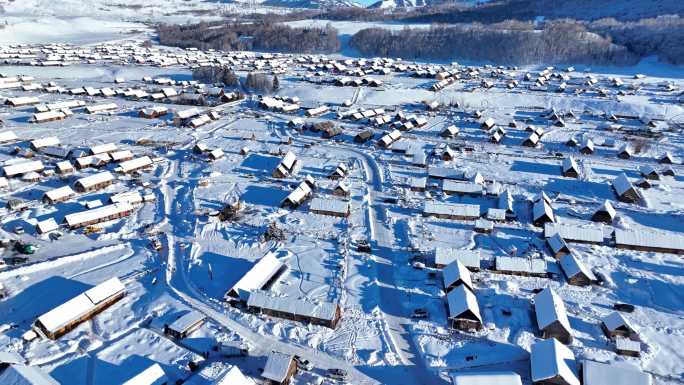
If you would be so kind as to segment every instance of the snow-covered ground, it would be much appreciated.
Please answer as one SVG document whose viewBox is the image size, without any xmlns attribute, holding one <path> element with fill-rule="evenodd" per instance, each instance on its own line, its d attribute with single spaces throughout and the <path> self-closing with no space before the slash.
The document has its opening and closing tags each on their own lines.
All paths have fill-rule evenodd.
<svg viewBox="0 0 684 385">
<path fill-rule="evenodd" d="M 27 61 L 42 59 L 42 53 L 0 67 L 3 77 L 32 76 L 24 85 L 53 83 L 67 90 L 82 87 L 146 90 L 151 93 L 169 87 L 188 93 L 194 92 L 189 64 L 152 65 L 159 57 L 188 57 L 195 62 L 231 59 L 242 78 L 257 63 L 264 68 L 281 64 L 279 97 L 298 97 L 301 107 L 331 106 L 331 112 L 311 119 L 301 110 L 289 114 L 263 109 L 254 97 L 213 107 L 221 117 L 195 129 L 174 125 L 170 116 L 152 119 L 138 118 L 138 110 L 162 105 L 178 112 L 191 107 L 160 100 L 78 95 L 11 88 L 0 89 L 0 99 L 33 96 L 42 104 L 75 99 L 88 104 L 117 103 L 112 113 L 88 114 L 80 107 L 64 120 L 37 124 L 29 122 L 35 106 L 0 106 L 1 132 L 13 131 L 20 140 L 0 145 L 0 162 L 3 167 L 29 156 L 51 168 L 60 159 L 29 149 L 29 141 L 55 135 L 67 150 L 107 143 L 156 159 L 152 169 L 131 177 L 119 174 L 114 184 L 53 205 L 40 202 L 44 192 L 102 170 L 84 168 L 67 177 L 46 173 L 36 182 L 13 177 L 0 193 L 0 237 L 38 246 L 25 263 L 10 264 L 0 271 L 0 282 L 9 294 L 0 301 L 0 350 L 13 351 L 67 385 L 119 384 L 153 363 L 158 363 L 172 382 L 192 378 L 191 363 L 209 377 L 233 365 L 259 382 L 265 355 L 274 349 L 309 359 L 317 376 L 329 368 L 347 369 L 351 384 L 446 384 L 449 375 L 464 369 L 513 370 L 530 384 L 529 347 L 540 338 L 531 300 L 536 289 L 553 287 L 565 302 L 575 338 L 570 347 L 578 359 L 625 362 L 652 374 L 656 384 L 679 384 L 684 370 L 684 301 L 681 295 L 684 277 L 680 255 L 617 249 L 608 238 L 614 228 L 684 234 L 683 166 L 672 165 L 675 176 L 662 176 L 637 205 L 618 201 L 610 183 L 622 171 L 635 183 L 643 165 L 665 170 L 655 159 L 668 152 L 679 162 L 684 156 L 680 125 L 684 111 L 678 100 L 683 84 L 680 67 L 658 68 L 654 62 L 639 68 L 647 77 L 635 79 L 625 70 L 598 69 L 598 74 L 555 70 L 544 88 L 522 79 L 526 72 L 536 78 L 541 68 L 502 71 L 481 67 L 479 75 L 468 76 L 464 67 L 421 64 L 422 69 L 461 71 L 464 78 L 438 92 L 429 90 L 436 80 L 377 61 L 393 71 L 366 75 L 383 83 L 378 87 L 337 87 L 330 80 L 343 77 L 304 57 L 309 68 L 287 55 L 259 59 L 256 55 L 139 48 L 140 41 L 125 42 L 113 32 L 114 45 L 74 47 L 85 56 L 64 67 L 30 66 Z M 225 302 L 224 294 L 262 257 L 272 251 L 287 269 L 266 288 L 274 295 L 340 304 L 343 316 L 335 329 L 254 314 Z M 445 195 L 438 180 L 429 180 L 427 192 L 410 191 L 408 181 L 438 167 L 482 175 L 486 186 L 498 185 L 512 193 L 516 218 L 496 223 L 490 235 L 474 232 L 474 221 L 438 219 L 421 215 L 424 201 L 478 204 L 482 213 L 497 205 L 498 197 Z M 608 239 L 598 245 L 569 244 L 585 265 L 604 279 L 604 284 L 581 287 L 567 284 L 538 227 L 531 225 L 530 202 L 542 190 L 550 196 L 558 223 L 602 228 Z M 462 332 L 449 328 L 440 271 L 430 263 L 436 247 L 480 250 L 484 269 L 473 273 L 475 293 L 485 326 L 480 332 Z M 114 275 L 125 283 L 127 296 L 57 340 L 22 338 L 39 315 Z M 152 194 L 156 200 L 138 205 L 131 216 L 97 225 L 96 232 L 60 228 L 61 237 L 37 234 L 35 223 L 84 210 L 83 204 L 129 190 Z M 599 326 L 616 301 L 637 306 L 628 317 L 638 327 L 642 349 L 641 358 L 619 357 Z M 373 109 L 427 118 L 427 124 L 406 132 L 390 151 L 375 144 L 389 126 L 375 126 L 369 119 L 339 119 L 334 112 Z M 349 201 L 350 216 L 342 218 L 310 213 L 308 202 L 295 209 L 281 207 L 281 202 L 308 174 L 316 180 L 315 197 Z M 495 257 L 510 254 L 546 260 L 551 278 L 521 277 L 494 273 L 490 267 Z M 208 316 L 207 323 L 180 341 L 165 335 L 163 327 L 191 309 Z M 310 123 L 331 121 L 344 131 L 331 141 L 310 130 L 295 130 L 287 123 L 296 116 Z M 247 357 L 221 358 L 211 348 L 224 341 L 240 341 L 251 348 Z M 596 207 L 607 199 L 615 206 L 619 218 L 609 226 L 589 221 Z M 349 197 L 332 195 L 337 182 L 327 177 L 341 162 L 348 166 Z M 271 175 L 287 150 L 300 160 L 295 174 L 281 179 Z M 215 214 L 236 196 L 245 204 L 237 219 L 222 222 Z M 500 144 L 490 143 L 490 134 L 479 126 L 488 117 L 508 132 Z M 546 130 L 537 148 L 522 146 L 528 124 Z M 561 160 L 569 156 L 577 160 L 580 178 L 561 177 Z M 565 144 L 572 137 L 594 141 L 594 153 L 584 154 Z M 214 162 L 192 150 L 199 142 L 226 154 Z M 28 42 L 49 39 L 49 35 L 30 37 L 20 22 L 5 30 Z M 284 231 L 284 240 L 264 240 L 261 236 L 271 223 Z M 101 48 L 121 49 L 118 59 L 87 56 Z M 615 156 L 624 143 L 640 148 L 629 161 Z M 354 135 L 370 127 L 376 135 L 369 143 L 354 143 Z M 451 124 L 461 129 L 457 139 L 443 139 L 438 133 Z M 3 206 L 13 198 L 30 203 L 26 210 L 13 211 Z M 566 120 L 562 128 L 544 116 L 554 110 Z M 428 169 L 414 165 L 417 151 L 426 153 Z M 74 33 L 78 43 L 92 43 L 87 29 Z M 142 77 L 173 79 L 174 85 L 153 84 Z M 456 151 L 452 161 L 440 158 L 446 144 Z M 372 253 L 356 250 L 360 240 L 370 240 Z M 372 65 L 351 61 L 348 68 L 369 70 Z M 439 110 L 427 111 L 424 101 L 441 103 Z M 415 309 L 426 309 L 428 318 L 412 318 Z M 133 51 L 147 59 L 137 64 L 131 60 Z M 654 129 L 644 130 L 646 118 L 654 119 Z M 597 79 L 596 86 L 585 85 L 589 74 Z M 521 81 L 517 87 L 505 87 L 511 78 Z M 491 88 L 480 87 L 482 79 L 493 82 Z M 562 81 L 568 86 L 565 92 L 555 92 Z M 10 246 L 3 256 L 19 256 Z M 150 247 L 153 240 L 161 242 L 160 251 Z M 54 37 L 65 33 L 57 24 Z M 73 50 L 64 45 L 49 50 Z"/>
</svg>

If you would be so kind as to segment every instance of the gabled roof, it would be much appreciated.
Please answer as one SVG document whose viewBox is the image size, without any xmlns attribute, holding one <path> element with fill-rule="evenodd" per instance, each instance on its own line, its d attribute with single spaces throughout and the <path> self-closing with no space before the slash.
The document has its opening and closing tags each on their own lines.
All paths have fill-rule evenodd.
<svg viewBox="0 0 684 385">
<path fill-rule="evenodd" d="M 535 221 L 542 218 L 546 216 L 550 221 L 554 222 L 555 218 L 553 210 L 549 204 L 543 199 L 536 201 L 533 205 L 533 218 Z"/>
<path fill-rule="evenodd" d="M 580 385 L 576 366 L 575 357 L 571 350 L 553 338 L 540 341 L 532 345 L 530 363 L 531 361 L 531 374 L 533 383 L 560 377 L 570 385 Z"/>
<path fill-rule="evenodd" d="M 206 319 L 205 315 L 195 310 L 191 310 L 180 317 L 167 326 L 171 330 L 183 333 L 196 324 Z"/>
<path fill-rule="evenodd" d="M 599 206 L 596 212 L 605 212 L 612 218 L 613 218 L 617 215 L 616 211 L 610 201 L 606 200 L 605 200 L 603 204 Z"/>
<path fill-rule="evenodd" d="M 618 195 L 621 196 L 630 190 L 636 190 L 632 184 L 624 173 L 621 173 L 617 178 L 612 181 L 612 184 Z"/>
<path fill-rule="evenodd" d="M 572 329 L 569 322 L 564 304 L 562 300 L 554 290 L 550 288 L 546 288 L 534 296 L 535 312 L 539 329 L 544 329 L 550 325 L 557 321 L 570 333 Z"/>
<path fill-rule="evenodd" d="M 471 312 L 477 319 L 482 324 L 482 318 L 480 314 L 479 306 L 476 298 L 472 291 L 463 285 L 459 285 L 447 294 L 447 299 L 449 311 L 449 318 L 458 318 L 466 312 Z"/>
<path fill-rule="evenodd" d="M 556 254 L 563 251 L 569 252 L 569 248 L 567 244 L 563 238 L 558 234 L 555 234 L 551 237 L 547 238 L 547 241 L 553 253 Z"/>
<path fill-rule="evenodd" d="M 260 289 L 277 273 L 284 267 L 284 263 L 278 259 L 274 253 L 269 252 L 253 265 L 251 269 L 237 282 L 233 286 L 228 293 L 230 295 L 242 298 L 247 295 L 252 291 Z"/>
<path fill-rule="evenodd" d="M 561 267 L 568 278 L 576 277 L 578 274 L 582 274 L 587 277 L 591 281 L 595 281 L 597 280 L 595 276 L 592 271 L 587 268 L 573 253 L 564 255 L 560 259 L 560 263 Z"/>
<path fill-rule="evenodd" d="M 473 286 L 471 277 L 470 272 L 465 265 L 457 259 L 445 266 L 442 271 L 443 279 L 443 285 L 446 290 L 448 288 L 459 281 L 469 289 L 473 291 Z"/>
<path fill-rule="evenodd" d="M 564 158 L 562 164 L 562 168 L 564 173 L 570 170 L 575 170 L 573 171 L 579 172 L 579 168 L 574 158 L 572 157 L 566 157 L 568 158 Z"/>
<path fill-rule="evenodd" d="M 262 373 L 262 377 L 280 383 L 286 379 L 288 374 L 288 369 L 293 359 L 293 356 L 283 353 L 273 351 L 268 355 L 266 364 Z"/>
<path fill-rule="evenodd" d="M 624 317 L 622 313 L 615 311 L 606 316 L 602 318 L 602 322 L 606 329 L 611 332 L 616 330 L 620 328 L 624 328 L 632 332 L 636 332 L 636 330 L 628 319 Z"/>
</svg>

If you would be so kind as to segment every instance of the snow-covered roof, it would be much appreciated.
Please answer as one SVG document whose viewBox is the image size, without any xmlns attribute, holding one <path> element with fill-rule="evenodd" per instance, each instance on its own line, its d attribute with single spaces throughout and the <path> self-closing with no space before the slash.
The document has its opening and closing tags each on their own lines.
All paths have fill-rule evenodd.
<svg viewBox="0 0 684 385">
<path fill-rule="evenodd" d="M 517 272 L 535 274 L 547 274 L 547 265 L 545 260 L 541 259 L 531 259 L 520 257 L 497 256 L 495 260 L 496 270 L 508 272 Z"/>
<path fill-rule="evenodd" d="M 584 275 L 591 281 L 595 281 L 597 280 L 595 276 L 592 271 L 585 266 L 573 253 L 564 255 L 560 259 L 560 265 L 567 277 L 571 278 L 580 274 Z"/>
<path fill-rule="evenodd" d="M 611 218 L 615 217 L 617 213 L 612 204 L 611 204 L 609 200 L 605 200 L 603 204 L 597 209 L 597 212 L 606 212 Z"/>
<path fill-rule="evenodd" d="M 23 364 L 25 361 L 18 353 L 14 352 L 4 351 L 0 351 L 0 364 Z M 2 289 L 2 286 L 0 286 L 0 289 Z"/>
<path fill-rule="evenodd" d="M 48 219 L 38 222 L 36 226 L 37 226 L 39 232 L 43 234 L 53 231 L 59 228 L 59 226 L 57 223 L 54 218 L 48 218 Z"/>
<path fill-rule="evenodd" d="M 269 252 L 253 265 L 251 269 L 237 282 L 233 286 L 228 292 L 229 295 L 235 296 L 243 298 L 251 292 L 260 289 L 278 273 L 285 265 L 282 261 L 278 259 L 274 253 Z"/>
<path fill-rule="evenodd" d="M 38 320 L 48 332 L 55 332 L 72 321 L 83 316 L 93 309 L 93 303 L 88 297 L 83 294 L 80 294 L 46 313 L 40 316 Z"/>
<path fill-rule="evenodd" d="M 476 298 L 472 291 L 463 285 L 459 285 L 447 294 L 447 299 L 449 311 L 449 318 L 457 318 L 468 310 L 482 323 L 482 319 L 480 313 L 479 306 Z"/>
<path fill-rule="evenodd" d="M 453 385 L 522 385 L 521 378 L 517 373 L 511 372 L 458 372 L 451 376 Z"/>
<path fill-rule="evenodd" d="M 499 195 L 498 200 L 498 207 L 499 209 L 503 209 L 507 211 L 512 211 L 513 209 L 513 198 L 511 193 L 509 189 L 505 190 Z"/>
<path fill-rule="evenodd" d="M 547 288 L 536 294 L 534 298 L 535 310 L 536 317 L 539 329 L 544 329 L 553 323 L 557 321 L 569 332 L 572 330 L 568 319 L 564 303 L 558 294 L 551 288 Z"/>
<path fill-rule="evenodd" d="M 557 377 L 562 378 L 568 385 L 580 385 L 575 359 L 574 355 L 570 349 L 553 338 L 536 342 L 532 347 L 530 360 L 531 364 L 531 374 L 533 383 L 539 382 Z"/>
<path fill-rule="evenodd" d="M 253 307 L 272 310 L 283 313 L 295 315 L 301 317 L 312 318 L 331 321 L 336 318 L 337 309 L 337 305 L 331 302 L 317 301 L 316 302 L 288 297 L 276 297 L 270 295 L 266 292 L 258 290 L 249 294 L 249 298 L 247 303 L 248 307 Z"/>
<path fill-rule="evenodd" d="M 38 122 L 39 122 L 56 119 L 63 119 L 66 117 L 66 113 L 61 110 L 57 111 L 56 110 L 54 111 L 50 111 L 38 113 L 33 114 L 33 121 Z"/>
<path fill-rule="evenodd" d="M 100 154 L 81 157 L 78 157 L 75 161 L 80 168 L 81 168 L 108 163 L 111 159 L 108 153 L 102 153 Z"/>
<path fill-rule="evenodd" d="M 443 181 L 442 190 L 447 193 L 472 194 L 483 194 L 483 188 L 481 184 L 470 182 L 447 179 Z"/>
<path fill-rule="evenodd" d="M 94 304 L 98 304 L 104 300 L 125 291 L 125 286 L 117 277 L 113 277 L 88 290 L 84 293 L 91 301 Z"/>
<path fill-rule="evenodd" d="M 37 321 L 49 332 L 55 332 L 64 326 L 90 312 L 98 304 L 104 300 L 122 292 L 125 288 L 118 278 L 114 277 L 102 283 L 75 297 L 40 316 Z"/>
<path fill-rule="evenodd" d="M 558 233 L 564 240 L 591 243 L 602 243 L 604 239 L 603 228 L 592 226 L 592 227 L 572 225 L 564 224 L 546 223 L 544 229 L 544 236 L 548 238 L 552 237 Z"/>
<path fill-rule="evenodd" d="M 75 183 L 81 185 L 84 189 L 88 189 L 94 186 L 112 181 L 115 179 L 113 174 L 108 171 L 104 171 L 78 179 Z"/>
<path fill-rule="evenodd" d="M 104 144 L 96 145 L 89 148 L 89 150 L 92 155 L 95 155 L 103 153 L 107 153 L 117 151 L 118 147 L 115 143 L 106 143 Z"/>
<path fill-rule="evenodd" d="M 188 119 L 192 117 L 200 115 L 202 113 L 200 109 L 196 107 L 188 109 L 185 110 L 175 112 L 175 117 L 179 118 L 180 119 Z"/>
<path fill-rule="evenodd" d="M 305 182 L 301 182 L 298 187 L 291 191 L 285 199 L 289 201 L 295 203 L 301 203 L 312 191 L 310 186 Z"/>
<path fill-rule="evenodd" d="M 42 171 L 44 167 L 41 161 L 37 160 L 35 161 L 31 161 L 18 163 L 6 166 L 3 167 L 3 171 L 6 177 L 11 177 L 27 173 L 32 172 Z"/>
<path fill-rule="evenodd" d="M 448 288 L 460 280 L 465 286 L 471 290 L 473 290 L 472 280 L 471 277 L 470 272 L 465 265 L 458 260 L 454 260 L 454 261 L 445 266 L 442 271 L 443 285 L 444 289 Z"/>
<path fill-rule="evenodd" d="M 127 191 L 129 192 L 124 192 L 112 195 L 109 199 L 111 203 L 120 203 L 125 202 L 131 204 L 135 204 L 143 202 L 143 198 L 142 194 L 138 191 Z"/>
<path fill-rule="evenodd" d="M 117 151 L 114 151 L 109 154 L 112 159 L 113 160 L 118 162 L 119 161 L 125 159 L 129 159 L 133 157 L 133 153 L 129 150 L 121 150 Z"/>
<path fill-rule="evenodd" d="M 38 149 L 39 148 L 51 146 L 55 146 L 59 145 L 60 142 L 58 137 L 54 136 L 48 136 L 50 137 L 32 140 L 30 143 L 31 147 Z"/>
<path fill-rule="evenodd" d="M 557 233 L 555 234 L 549 238 L 547 238 L 547 242 L 553 253 L 555 255 L 564 250 L 569 251 L 569 248 L 567 244 L 563 238 Z"/>
<path fill-rule="evenodd" d="M 160 385 L 165 384 L 168 380 L 166 375 L 162 368 L 157 362 L 153 364 L 144 370 L 122 384 L 123 385 Z"/>
<path fill-rule="evenodd" d="M 617 178 L 612 181 L 612 184 L 618 196 L 621 196 L 630 190 L 634 190 L 634 187 L 625 174 L 621 173 Z"/>
<path fill-rule="evenodd" d="M 461 170 L 456 169 L 452 168 L 440 167 L 428 167 L 428 176 L 432 178 L 441 179 L 450 179 L 463 180 L 465 177 L 465 173 Z"/>
<path fill-rule="evenodd" d="M 562 164 L 562 168 L 563 172 L 568 172 L 566 171 L 572 170 L 579 171 L 578 165 L 577 164 L 574 158 L 570 157 L 566 157 L 568 158 L 564 158 Z"/>
<path fill-rule="evenodd" d="M 130 172 L 138 169 L 146 167 L 152 164 L 152 159 L 148 156 L 144 156 L 136 158 L 130 160 L 124 161 L 119 164 L 120 170 L 124 173 Z"/>
<path fill-rule="evenodd" d="M 68 108 L 71 109 L 85 106 L 85 102 L 80 100 L 67 100 L 69 101 L 65 101 L 53 103 L 45 105 L 46 109 L 49 110 L 59 110 L 64 108 Z"/>
<path fill-rule="evenodd" d="M 0 143 L 1 143 L 19 140 L 16 134 L 12 131 L 3 131 L 5 132 L 0 132 Z"/>
<path fill-rule="evenodd" d="M 20 106 L 39 103 L 39 99 L 37 97 L 27 96 L 21 96 L 23 97 L 8 98 L 5 102 L 16 106 Z"/>
<path fill-rule="evenodd" d="M 194 325 L 206 319 L 205 315 L 195 310 L 191 310 L 173 322 L 167 327 L 170 329 L 182 333 L 186 331 Z"/>
<path fill-rule="evenodd" d="M 684 236 L 678 233 L 668 232 L 658 232 L 652 231 L 615 229 L 615 241 L 618 246 L 639 247 L 643 247 L 661 249 L 673 249 L 679 251 L 684 251 Z"/>
<path fill-rule="evenodd" d="M 293 152 L 289 151 L 288 151 L 279 164 L 283 166 L 288 170 L 292 170 L 292 166 L 293 168 L 295 161 L 296 163 L 296 156 Z"/>
<path fill-rule="evenodd" d="M 105 104 L 92 105 L 85 108 L 86 112 L 90 114 L 107 111 L 114 110 L 118 108 L 117 104 L 113 103 L 103 103 Z"/>
<path fill-rule="evenodd" d="M 555 218 L 553 210 L 546 200 L 542 199 L 536 201 L 533 205 L 533 219 L 536 220 L 544 217 L 545 216 L 549 218 L 552 222 L 555 221 Z"/>
<path fill-rule="evenodd" d="M 602 318 L 601 321 L 608 331 L 614 331 L 622 327 L 626 328 L 628 330 L 633 331 L 637 331 L 632 325 L 630 321 L 620 312 L 615 311 Z"/>
<path fill-rule="evenodd" d="M 77 227 L 90 222 L 103 220 L 103 219 L 133 211 L 133 207 L 129 203 L 124 202 L 98 207 L 92 209 L 71 214 L 65 216 L 64 220 L 69 227 Z"/>
<path fill-rule="evenodd" d="M 442 203 L 431 201 L 426 201 L 424 204 L 423 213 L 427 215 L 445 215 L 469 218 L 478 218 L 480 215 L 480 206 L 471 204 Z"/>
<path fill-rule="evenodd" d="M 4 370 L 0 372 L 0 384 L 17 385 L 61 385 L 54 378 L 47 373 L 36 367 L 23 365 L 17 364 L 19 365 L 11 365 Z"/>
<path fill-rule="evenodd" d="M 224 156 L 224 151 L 221 149 L 215 149 L 211 151 L 210 150 L 209 156 L 215 159 L 216 159 L 220 158 Z"/>
<path fill-rule="evenodd" d="M 633 340 L 619 335 L 615 337 L 615 346 L 616 350 L 621 351 L 625 351 L 639 353 L 641 352 L 641 342 L 637 340 Z"/>
<path fill-rule="evenodd" d="M 311 200 L 310 207 L 310 211 L 329 212 L 343 214 L 349 213 L 349 202 L 335 199 L 315 198 Z"/>
<path fill-rule="evenodd" d="M 467 267 L 480 269 L 480 262 L 481 258 L 479 250 L 467 250 L 443 247 L 437 247 L 435 251 L 435 264 L 440 265 L 448 265 L 454 261 L 458 260 Z"/>
<path fill-rule="evenodd" d="M 69 198 L 76 195 L 76 192 L 68 185 L 48 191 L 43 195 L 52 201 L 57 201 Z"/>
<path fill-rule="evenodd" d="M 205 114 L 191 120 L 189 124 L 193 127 L 198 127 L 208 123 L 212 120 L 211 119 L 208 115 Z"/>
<path fill-rule="evenodd" d="M 609 384 L 632 385 L 652 385 L 652 378 L 650 374 L 642 372 L 639 368 L 633 366 L 626 363 L 618 363 L 608 364 L 587 360 L 582 361 L 582 375 L 583 385 L 602 385 Z"/>
<path fill-rule="evenodd" d="M 277 383 L 282 383 L 287 377 L 289 368 L 294 358 L 290 355 L 284 353 L 272 351 L 272 352 L 268 354 L 266 364 L 262 373 L 262 377 L 276 382 Z"/>
</svg>

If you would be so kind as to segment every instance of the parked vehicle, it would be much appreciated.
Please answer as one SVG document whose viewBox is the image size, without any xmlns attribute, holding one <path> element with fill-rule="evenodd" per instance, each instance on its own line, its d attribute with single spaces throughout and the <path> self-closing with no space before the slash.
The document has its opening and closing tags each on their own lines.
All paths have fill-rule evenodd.
<svg viewBox="0 0 684 385">
<path fill-rule="evenodd" d="M 422 308 L 418 308 L 414 310 L 411 316 L 411 318 L 418 319 L 425 319 L 429 317 L 429 315 L 428 311 Z"/>
<path fill-rule="evenodd" d="M 344 380 L 347 377 L 348 373 L 344 370 L 343 369 L 331 368 L 332 369 L 328 369 L 328 376 L 332 378 L 340 380 Z"/>
</svg>

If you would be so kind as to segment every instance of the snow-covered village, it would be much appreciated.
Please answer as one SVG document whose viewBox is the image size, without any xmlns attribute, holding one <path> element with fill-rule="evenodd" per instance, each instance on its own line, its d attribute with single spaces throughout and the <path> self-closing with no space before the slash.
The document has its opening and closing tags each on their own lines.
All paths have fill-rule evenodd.
<svg viewBox="0 0 684 385">
<path fill-rule="evenodd" d="M 285 53 L 274 50 L 229 50 L 166 45 L 155 40 L 155 30 L 118 17 L 115 26 L 76 19 L 74 32 L 65 24 L 52 31 L 30 31 L 31 22 L 49 30 L 54 15 L 36 19 L 14 15 L 8 2 L 8 23 L 0 38 L 0 385 L 253 385 L 257 384 L 528 385 L 672 385 L 684 383 L 684 119 L 684 67 L 648 58 L 627 66 L 545 63 L 512 65 L 484 62 L 353 55 L 345 45 L 336 53 Z M 359 22 L 336 22 L 333 28 L 360 29 Z"/>
</svg>

